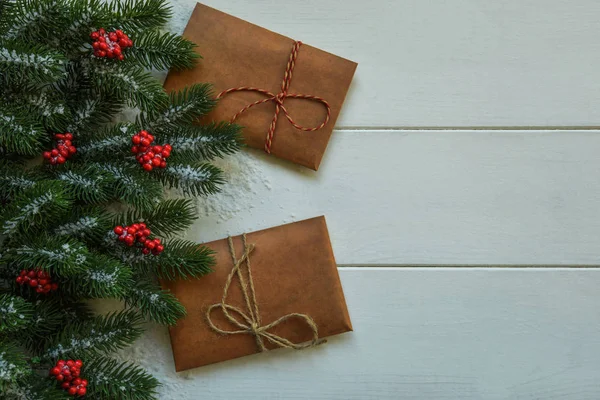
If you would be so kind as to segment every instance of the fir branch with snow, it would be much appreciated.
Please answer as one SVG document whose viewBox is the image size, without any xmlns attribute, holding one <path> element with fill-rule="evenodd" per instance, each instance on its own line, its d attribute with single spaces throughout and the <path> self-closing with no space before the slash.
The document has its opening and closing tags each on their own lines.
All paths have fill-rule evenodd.
<svg viewBox="0 0 600 400">
<path fill-rule="evenodd" d="M 162 31 L 172 12 L 164 0 L 0 0 L 0 201 L 3 207 L 0 216 L 0 398 L 21 399 L 66 399 L 74 395 L 102 399 L 156 399 L 158 381 L 140 367 L 110 359 L 110 353 L 127 346 L 141 335 L 144 319 L 172 326 L 186 311 L 176 298 L 158 285 L 158 279 L 196 278 L 210 272 L 214 259 L 211 250 L 176 237 L 198 217 L 192 199 L 166 199 L 170 187 L 187 196 L 208 195 L 217 191 L 224 181 L 222 173 L 210 161 L 236 152 L 241 146 L 240 127 L 229 123 L 195 124 L 216 105 L 210 84 L 198 84 L 168 95 L 148 69 L 190 68 L 201 59 L 194 44 L 178 35 Z M 108 315 L 94 315 L 86 304 L 87 299 L 121 299 L 124 309 Z M 85 376 L 85 382 L 64 379 L 63 369 Z M 121 113 L 128 107 L 137 111 L 135 121 Z"/>
</svg>

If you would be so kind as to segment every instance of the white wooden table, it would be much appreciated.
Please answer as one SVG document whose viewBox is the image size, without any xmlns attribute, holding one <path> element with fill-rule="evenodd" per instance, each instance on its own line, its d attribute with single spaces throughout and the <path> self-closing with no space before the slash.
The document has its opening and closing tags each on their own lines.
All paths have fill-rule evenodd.
<svg viewBox="0 0 600 400">
<path fill-rule="evenodd" d="M 223 163 L 233 184 L 222 194 L 199 202 L 200 210 L 208 212 L 187 235 L 190 240 L 206 241 L 324 214 L 327 218 L 355 332 L 332 339 L 327 346 L 304 352 L 278 351 L 175 374 L 166 328 L 154 327 L 127 353 L 162 379 L 161 398 L 173 399 L 600 399 L 600 271 L 593 266 L 600 264 L 600 132 L 594 129 L 600 122 L 600 2 L 592 0 L 428 0 L 205 0 L 206 4 L 358 62 L 357 74 L 320 171 L 315 173 L 249 150 Z M 193 0 L 174 0 L 176 17 L 172 29 L 181 32 L 194 6 Z"/>
</svg>

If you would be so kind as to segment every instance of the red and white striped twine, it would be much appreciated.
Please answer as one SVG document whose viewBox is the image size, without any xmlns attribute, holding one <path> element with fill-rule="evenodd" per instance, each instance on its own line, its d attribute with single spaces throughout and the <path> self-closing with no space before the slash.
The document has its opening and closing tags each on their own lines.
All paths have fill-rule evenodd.
<svg viewBox="0 0 600 400">
<path fill-rule="evenodd" d="M 273 102 L 276 104 L 275 113 L 266 136 L 265 144 L 264 148 L 265 152 L 270 153 L 279 113 L 282 110 L 290 123 L 298 130 L 309 132 L 320 130 L 327 124 L 330 118 L 331 108 L 328 102 L 324 99 L 317 96 L 301 94 L 292 94 L 288 93 L 292 78 L 293 71 L 300 47 L 303 43 L 297 40 L 293 45 L 281 86 L 281 92 L 277 95 L 269 91 L 255 87 L 247 86 L 237 87 L 228 89 L 221 92 L 215 97 L 218 99 L 230 93 L 241 91 L 251 91 L 260 93 L 268 97 L 264 99 L 259 100 L 244 107 L 231 118 L 232 123 L 242 114 L 254 106 L 269 102 Z M 289 98 L 305 99 L 319 102 L 325 106 L 327 111 L 326 117 L 322 123 L 315 127 L 309 128 L 298 125 L 292 118 L 284 105 L 284 99 Z"/>
</svg>

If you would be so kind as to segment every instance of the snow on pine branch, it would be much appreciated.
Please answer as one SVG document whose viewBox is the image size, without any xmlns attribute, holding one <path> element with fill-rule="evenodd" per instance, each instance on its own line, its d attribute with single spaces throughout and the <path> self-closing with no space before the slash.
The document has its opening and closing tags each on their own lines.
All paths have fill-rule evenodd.
<svg viewBox="0 0 600 400">
<path fill-rule="evenodd" d="M 87 233 L 92 231 L 99 226 L 99 218 L 90 216 L 84 216 L 76 221 L 67 223 L 60 226 L 55 229 L 55 234 L 62 236 L 66 236 L 85 237 Z"/>
<path fill-rule="evenodd" d="M 8 235 L 14 233 L 22 222 L 30 220 L 35 216 L 40 214 L 44 206 L 52 202 L 56 198 L 53 192 L 49 192 L 41 195 L 19 209 L 19 213 L 14 217 L 5 221 L 3 225 L 3 234 Z"/>
</svg>

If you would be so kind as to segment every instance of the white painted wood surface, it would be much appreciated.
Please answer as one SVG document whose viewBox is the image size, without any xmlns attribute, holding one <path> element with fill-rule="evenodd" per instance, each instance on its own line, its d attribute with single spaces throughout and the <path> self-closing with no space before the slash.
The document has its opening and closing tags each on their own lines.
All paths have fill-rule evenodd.
<svg viewBox="0 0 600 400">
<path fill-rule="evenodd" d="M 356 61 L 359 65 L 346 106 L 338 122 L 338 127 L 561 126 L 598 126 L 600 120 L 599 71 L 600 57 L 600 2 L 592 0 L 495 0 L 370 0 L 203 0 L 209 5 L 275 31 Z M 173 0 L 179 18 L 174 28 L 182 31 L 192 9 L 193 0 Z"/>
<path fill-rule="evenodd" d="M 315 173 L 249 150 L 222 163 L 232 183 L 220 195 L 199 201 L 199 209 L 207 214 L 186 234 L 189 239 L 205 241 L 322 214 L 326 214 L 338 263 L 352 266 L 339 269 L 356 332 L 333 338 L 327 346 L 301 353 L 278 351 L 175 374 L 166 328 L 154 327 L 124 356 L 142 363 L 163 382 L 160 399 L 468 399 L 513 400 L 554 399 L 581 400 L 600 398 L 600 269 L 572 267 L 600 265 L 600 132 L 590 128 L 599 125 L 600 3 L 593 1 L 529 0 L 372 1 L 348 0 L 205 0 L 206 4 L 359 62 L 356 78 L 320 171 Z M 182 32 L 195 2 L 191 0 L 174 0 L 174 30 Z M 381 266 L 408 265 L 500 265 L 511 268 L 402 268 Z M 554 268 L 515 268 L 522 265 L 558 266 Z M 453 127 L 449 130 L 422 130 L 434 127 Z"/>
<path fill-rule="evenodd" d="M 536 399 L 597 400 L 600 392 L 600 335 L 599 295 L 600 270 L 545 270 L 342 268 L 340 272 L 355 331 L 332 338 L 326 345 L 303 352 L 279 350 L 175 374 L 167 330 L 163 328 L 154 328 L 127 353 L 143 358 L 142 364 L 162 379 L 161 398 L 176 399 L 328 399 L 351 400 L 382 399 L 531 400 Z"/>
<path fill-rule="evenodd" d="M 320 170 L 316 172 L 252 151 L 249 156 L 258 158 L 259 169 L 253 171 L 235 170 L 230 173 L 237 175 L 252 173 L 254 191 L 238 201 L 242 208 L 228 220 L 223 220 L 223 215 L 212 210 L 195 225 L 188 238 L 206 241 L 319 215 L 326 216 L 337 261 L 343 265 L 433 264 L 437 265 L 474 264 L 549 265 L 600 265 L 600 131 L 403 131 L 335 131 Z"/>
</svg>

